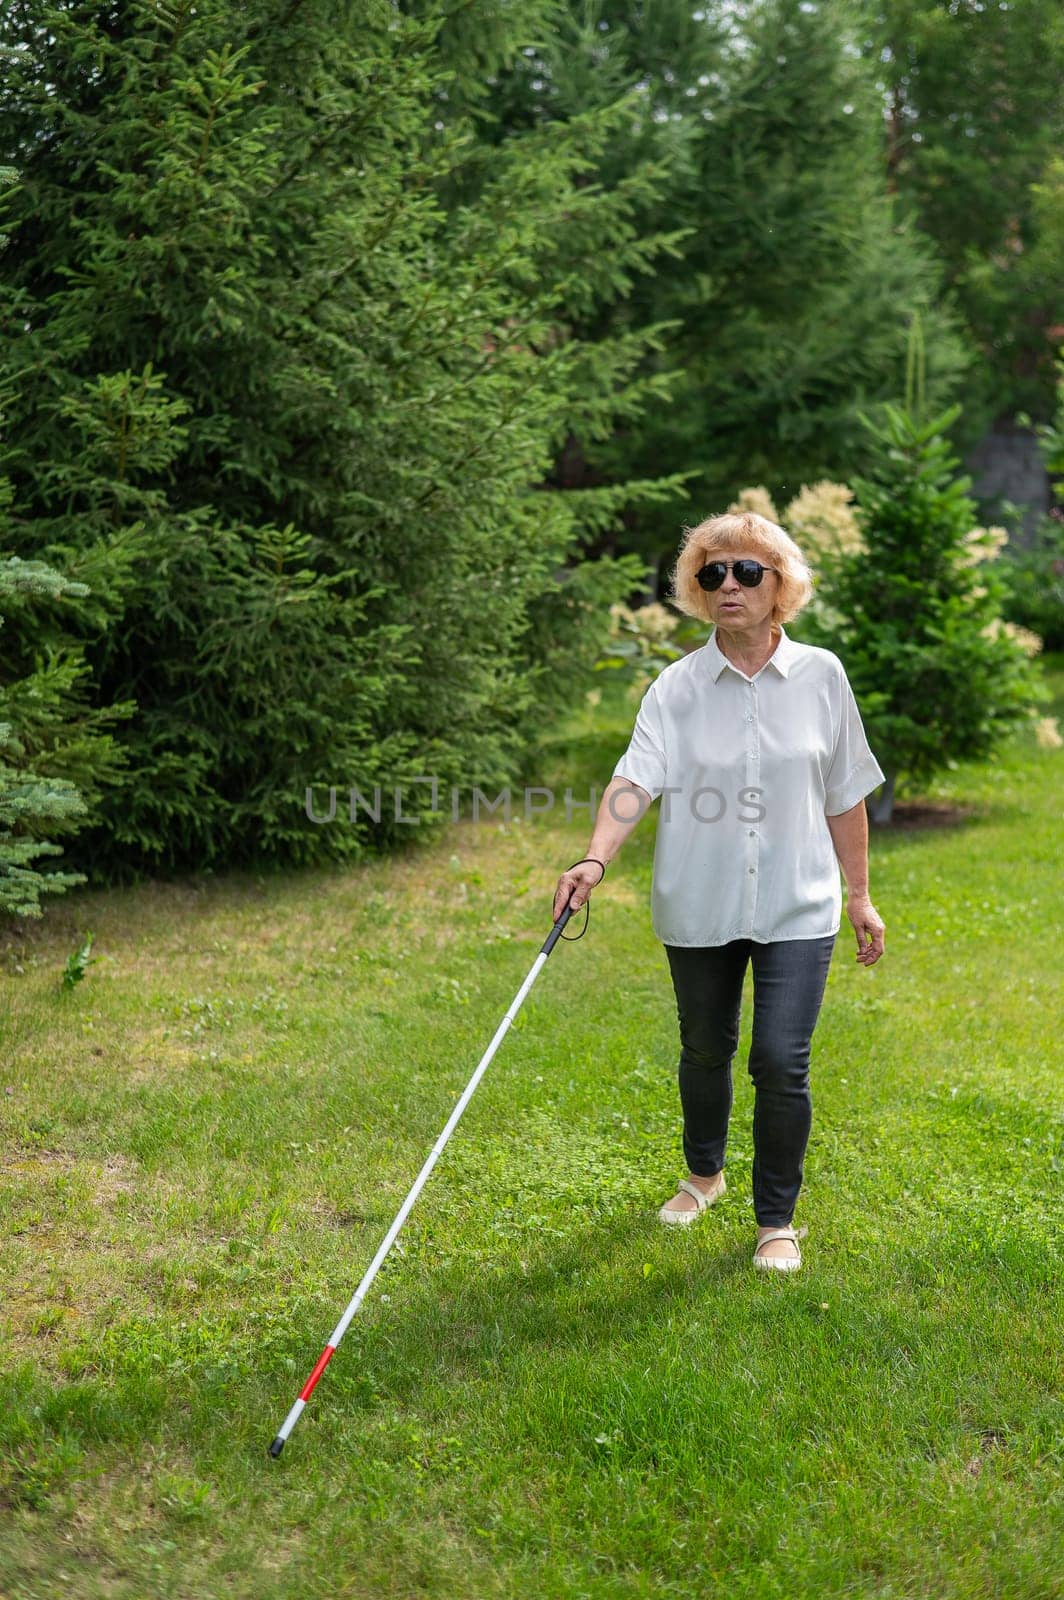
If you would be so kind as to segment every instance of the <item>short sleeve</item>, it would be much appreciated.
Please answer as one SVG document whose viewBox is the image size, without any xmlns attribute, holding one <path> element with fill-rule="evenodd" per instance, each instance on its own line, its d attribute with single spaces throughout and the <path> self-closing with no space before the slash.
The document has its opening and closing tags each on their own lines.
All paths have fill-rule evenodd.
<svg viewBox="0 0 1064 1600">
<path fill-rule="evenodd" d="M 612 776 L 625 778 L 648 792 L 652 798 L 657 798 L 665 787 L 666 757 L 663 725 L 655 683 L 651 683 L 641 703 L 628 747 L 616 766 Z"/>
<path fill-rule="evenodd" d="M 868 744 L 852 688 L 840 663 L 841 701 L 841 714 L 832 756 L 825 778 L 825 815 L 832 816 L 847 811 L 884 782 L 885 776 Z"/>
</svg>

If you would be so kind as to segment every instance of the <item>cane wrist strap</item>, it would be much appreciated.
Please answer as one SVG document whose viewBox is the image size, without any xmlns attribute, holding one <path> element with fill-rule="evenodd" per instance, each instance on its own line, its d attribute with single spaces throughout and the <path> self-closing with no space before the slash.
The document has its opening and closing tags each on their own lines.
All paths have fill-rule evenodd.
<svg viewBox="0 0 1064 1600">
<path fill-rule="evenodd" d="M 590 908 L 590 898 L 584 902 L 585 912 L 585 922 L 579 934 L 575 936 L 568 936 L 562 932 L 561 938 L 573 942 L 584 936 L 589 924 Z M 598 858 L 585 857 L 571 864 L 567 871 L 584 862 L 589 861 L 599 865 L 602 869 L 602 874 L 597 883 L 601 883 L 606 871 L 606 864 Z"/>
</svg>

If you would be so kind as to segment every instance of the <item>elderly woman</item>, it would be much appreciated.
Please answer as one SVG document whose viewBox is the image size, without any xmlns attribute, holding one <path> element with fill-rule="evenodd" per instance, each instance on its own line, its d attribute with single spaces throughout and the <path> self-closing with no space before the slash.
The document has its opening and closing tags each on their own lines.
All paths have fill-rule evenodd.
<svg viewBox="0 0 1064 1600">
<path fill-rule="evenodd" d="M 885 780 L 868 743 L 844 667 L 831 651 L 795 642 L 783 628 L 812 597 L 811 575 L 799 549 L 784 530 L 756 513 L 715 516 L 687 531 L 672 577 L 672 597 L 679 610 L 714 625 L 706 643 L 662 670 L 643 696 L 630 742 L 602 798 L 586 857 L 558 879 L 553 913 L 582 906 L 648 805 L 662 795 L 651 895 L 653 931 L 664 944 L 676 998 L 680 1040 L 678 1073 L 687 1177 L 657 1215 L 667 1225 L 695 1222 L 725 1191 L 724 1164 L 744 977 L 752 961 L 754 993 L 749 1071 L 754 1084 L 752 1195 L 758 1234 L 755 1267 L 794 1271 L 802 1262 L 793 1218 L 811 1124 L 810 1049 L 841 917 L 840 863 L 847 884 L 847 914 L 857 937 L 857 962 L 871 967 L 884 952 L 884 925 L 869 899 L 865 797 Z"/>
</svg>

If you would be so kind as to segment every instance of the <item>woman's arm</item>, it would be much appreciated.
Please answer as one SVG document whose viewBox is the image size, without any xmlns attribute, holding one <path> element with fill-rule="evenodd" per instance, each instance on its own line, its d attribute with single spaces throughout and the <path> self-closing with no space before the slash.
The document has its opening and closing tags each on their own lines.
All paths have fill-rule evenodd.
<svg viewBox="0 0 1064 1600">
<path fill-rule="evenodd" d="M 649 792 L 625 778 L 615 776 L 608 784 L 601 800 L 590 842 L 585 854 L 606 864 L 615 856 L 628 835 L 653 801 Z M 553 915 L 555 922 L 568 903 L 576 910 L 582 906 L 603 875 L 603 869 L 591 862 L 575 866 L 560 877 L 554 896 Z"/>
<path fill-rule="evenodd" d="M 611 778 L 602 797 L 587 854 L 607 862 L 617 854 L 626 838 L 651 804 L 653 799 L 647 791 L 624 777 Z"/>
<path fill-rule="evenodd" d="M 840 862 L 847 886 L 847 914 L 856 932 L 858 948 L 857 960 L 870 967 L 883 954 L 885 927 L 869 898 L 868 887 L 868 824 L 864 798 L 847 811 L 826 817 L 836 854 Z"/>
</svg>

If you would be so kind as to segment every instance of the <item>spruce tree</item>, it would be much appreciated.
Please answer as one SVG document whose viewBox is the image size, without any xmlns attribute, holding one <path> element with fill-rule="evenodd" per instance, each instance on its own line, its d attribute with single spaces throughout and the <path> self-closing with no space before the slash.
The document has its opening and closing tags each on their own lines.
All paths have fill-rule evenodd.
<svg viewBox="0 0 1064 1600">
<path fill-rule="evenodd" d="M 11 613 L 41 602 L 84 592 L 85 586 L 72 583 L 43 562 L 0 559 L 0 855 L 0 915 L 39 918 L 43 893 L 60 893 L 85 880 L 82 874 L 60 871 L 41 872 L 38 859 L 64 853 L 54 835 L 76 832 L 89 809 L 73 781 L 45 769 L 66 766 L 72 743 L 90 755 L 95 777 L 102 764 L 99 742 L 70 722 L 70 701 L 79 674 L 76 661 L 56 654 L 23 678 L 11 672 Z M 0 479 L 0 509 L 6 497 L 6 485 Z"/>
<path fill-rule="evenodd" d="M 871 744 L 887 779 L 867 805 L 873 821 L 889 823 L 899 784 L 916 791 L 955 761 L 991 758 L 1006 733 L 1031 716 L 1036 702 L 1047 697 L 1026 650 L 1000 618 L 1007 585 L 992 565 L 974 560 L 971 539 L 979 514 L 966 492 L 972 479 L 956 473 L 958 461 L 945 436 L 960 411 L 957 405 L 928 420 L 920 420 L 920 410 L 889 406 L 882 426 L 863 419 L 876 448 L 867 474 L 852 478 L 864 548 L 856 551 L 822 551 L 817 594 L 827 604 L 810 609 L 791 629 L 802 641 L 830 649 L 843 660 Z"/>
<path fill-rule="evenodd" d="M 413 17 L 388 4 L 309 0 L 273 14 L 202 0 L 104 10 L 15 0 L 0 24 L 10 82 L 5 159 L 20 175 L 7 200 L 0 265 L 1 357 L 23 376 L 9 419 L 14 551 L 50 557 L 75 579 L 113 557 L 117 615 L 81 621 L 97 707 L 137 703 L 122 736 L 128 772 L 77 842 L 86 871 L 108 876 L 199 867 L 343 860 L 431 835 L 425 774 L 462 787 L 507 783 L 597 655 L 612 604 L 642 576 L 642 561 L 580 560 L 589 540 L 676 486 L 657 470 L 564 494 L 544 491 L 549 466 L 569 433 L 600 440 L 669 391 L 646 361 L 660 334 L 645 323 L 596 342 L 583 338 L 576 319 L 621 296 L 667 242 L 636 225 L 655 187 L 652 172 L 634 172 L 613 189 L 587 181 L 628 107 L 621 103 L 511 141 L 487 158 L 464 112 L 440 116 L 443 96 L 462 79 L 437 46 L 445 9 Z M 506 39 L 537 26 L 539 10 L 499 3 L 482 6 Z M 320 827 L 304 811 L 305 794 L 338 787 L 340 821 Z M 382 785 L 382 816 L 345 819 L 349 786 L 370 797 Z M 422 826 L 403 826 L 390 805 L 395 785 Z"/>
<path fill-rule="evenodd" d="M 887 181 L 899 207 L 935 245 L 945 267 L 952 298 L 980 355 L 965 390 L 964 438 L 977 440 L 992 421 L 1027 410 L 1042 421 L 1051 417 L 1054 400 L 1054 326 L 1060 323 L 1060 285 L 1064 267 L 1064 240 L 1044 197 L 1060 189 L 1064 132 L 1064 17 L 1058 0 L 1024 0 L 1021 5 L 970 0 L 860 0 L 864 23 L 859 36 L 862 53 L 874 67 L 886 104 L 884 163 Z"/>
<path fill-rule="evenodd" d="M 643 226 L 683 230 L 676 248 L 620 302 L 595 311 L 582 330 L 598 339 L 627 322 L 668 324 L 664 350 L 651 363 L 674 377 L 670 404 L 647 410 L 600 444 L 575 438 L 557 468 L 557 481 L 605 481 L 666 468 L 684 476 L 684 489 L 659 509 L 632 508 L 619 546 L 662 557 L 675 550 L 678 523 L 722 509 L 745 484 L 762 482 L 781 503 L 820 478 L 848 480 L 869 444 L 858 411 L 901 399 L 908 322 L 913 307 L 924 307 L 930 398 L 944 406 L 974 358 L 941 294 L 941 271 L 932 246 L 900 218 L 884 186 L 881 103 L 874 66 L 859 55 L 860 13 L 846 1 L 766 0 L 749 8 L 668 0 L 637 7 L 620 0 L 573 0 L 555 32 L 499 76 L 495 138 L 573 117 L 632 88 L 637 109 L 605 148 L 599 171 L 612 184 L 633 164 L 652 159 L 663 170 L 663 190 L 644 215 Z"/>
<path fill-rule="evenodd" d="M 5 554 L 14 533 L 11 516 L 12 485 L 4 470 L 12 456 L 5 440 L 4 413 L 0 408 L 0 912 L 21 917 L 40 917 L 42 894 L 62 892 L 86 879 L 83 873 L 60 870 L 43 872 L 34 864 L 41 856 L 61 856 L 66 842 L 83 829 L 104 796 L 122 783 L 125 755 L 112 730 L 135 710 L 132 702 L 99 709 L 92 704 L 91 673 L 78 637 L 79 623 L 106 623 L 113 615 L 135 537 L 84 558 L 81 571 L 92 582 L 78 581 L 40 560 Z"/>
</svg>

